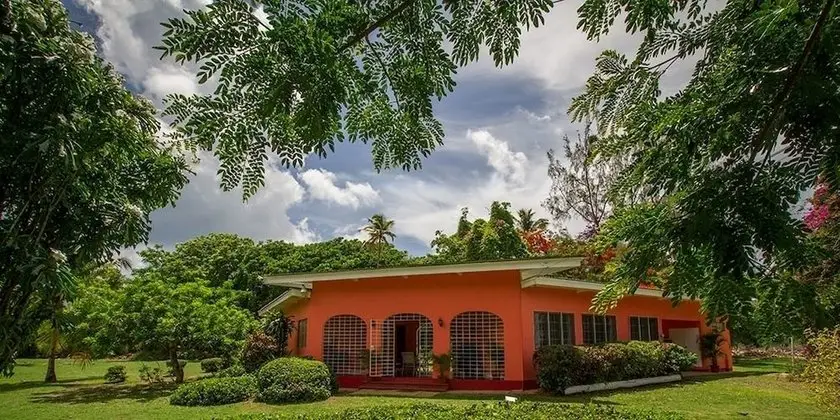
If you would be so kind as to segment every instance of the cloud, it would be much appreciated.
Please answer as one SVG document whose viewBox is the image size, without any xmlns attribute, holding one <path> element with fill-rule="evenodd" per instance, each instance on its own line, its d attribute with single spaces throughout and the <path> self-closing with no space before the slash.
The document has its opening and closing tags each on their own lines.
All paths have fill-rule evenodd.
<svg viewBox="0 0 840 420">
<path fill-rule="evenodd" d="M 356 209 L 374 204 L 380 200 L 379 193 L 371 187 L 370 183 L 356 183 L 348 181 L 344 181 L 344 187 L 336 186 L 337 176 L 333 173 L 323 169 L 311 169 L 305 171 L 300 174 L 301 181 L 307 186 L 310 196 L 314 199 L 349 207 Z"/>
<path fill-rule="evenodd" d="M 150 68 L 147 75 L 142 84 L 145 93 L 152 99 L 156 101 L 161 101 L 166 95 L 175 93 L 187 95 L 195 94 L 199 92 L 198 85 L 193 74 L 182 68 L 171 66 L 161 67 L 163 68 L 156 67 Z"/>
<path fill-rule="evenodd" d="M 507 143 L 495 139 L 489 132 L 482 130 L 476 131 L 468 130 L 466 135 L 473 143 L 477 148 L 480 153 L 486 155 L 488 164 L 492 167 L 500 174 L 516 183 L 520 183 L 524 182 L 525 174 L 525 168 L 528 163 L 528 159 L 523 153 L 519 152 L 515 153 L 511 151 Z"/>
</svg>

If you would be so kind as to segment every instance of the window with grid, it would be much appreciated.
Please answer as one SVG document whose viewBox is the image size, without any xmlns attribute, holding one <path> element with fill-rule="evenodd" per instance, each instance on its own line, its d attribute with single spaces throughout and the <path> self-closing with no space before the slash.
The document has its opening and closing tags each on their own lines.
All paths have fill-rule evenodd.
<svg viewBox="0 0 840 420">
<path fill-rule="evenodd" d="M 307 336 L 308 326 L 308 319 L 300 319 L 297 324 L 297 348 L 302 349 L 306 347 Z"/>
<path fill-rule="evenodd" d="M 505 368 L 504 355 L 504 328 L 502 319 L 493 313 L 473 311 L 462 313 L 454 317 L 450 325 L 450 338 L 453 379 L 478 379 L 503 380 Z"/>
<path fill-rule="evenodd" d="M 658 328 L 658 319 L 654 317 L 634 317 L 630 316 L 630 330 L 631 340 L 648 341 L 656 341 L 659 339 Z"/>
<path fill-rule="evenodd" d="M 367 349 L 367 330 L 366 323 L 359 317 L 352 315 L 337 315 L 328 319 L 325 324 L 323 334 L 323 357 L 324 363 L 331 367 L 336 375 L 358 375 L 367 373 L 362 367 L 362 355 Z"/>
<path fill-rule="evenodd" d="M 546 345 L 574 345 L 574 315 L 569 313 L 549 312 L 534 312 L 535 346 L 537 349 Z"/>
<path fill-rule="evenodd" d="M 583 340 L 584 344 L 596 344 L 608 342 L 613 342 L 617 341 L 616 317 L 612 315 L 602 315 L 584 314 L 582 316 Z"/>
</svg>

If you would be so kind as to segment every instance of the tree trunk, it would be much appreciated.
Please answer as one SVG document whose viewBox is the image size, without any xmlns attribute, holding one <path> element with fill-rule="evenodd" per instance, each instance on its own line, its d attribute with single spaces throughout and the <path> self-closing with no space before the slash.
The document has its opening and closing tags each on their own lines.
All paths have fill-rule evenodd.
<svg viewBox="0 0 840 420">
<path fill-rule="evenodd" d="M 172 366 L 172 370 L 175 376 L 176 383 L 183 383 L 184 379 L 184 374 L 183 369 L 179 362 L 177 352 L 176 350 L 170 350 L 170 362 Z"/>
<path fill-rule="evenodd" d="M 45 377 L 45 383 L 53 383 L 57 382 L 57 378 L 55 368 L 55 362 L 58 344 L 58 332 L 56 328 L 56 323 L 54 318 L 52 324 L 52 329 L 50 332 L 50 348 L 47 371 Z"/>
</svg>

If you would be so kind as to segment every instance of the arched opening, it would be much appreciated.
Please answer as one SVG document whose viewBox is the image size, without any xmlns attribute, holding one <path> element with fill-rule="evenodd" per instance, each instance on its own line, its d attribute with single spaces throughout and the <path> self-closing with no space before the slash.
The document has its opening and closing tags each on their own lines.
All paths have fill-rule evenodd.
<svg viewBox="0 0 840 420">
<path fill-rule="evenodd" d="M 452 368 L 453 378 L 461 379 L 504 380 L 504 328 L 502 318 L 490 312 L 479 311 L 463 312 L 455 316 L 450 324 L 450 341 L 452 357 Z"/>
<path fill-rule="evenodd" d="M 394 338 L 393 345 L 394 350 L 393 359 L 395 376 L 431 377 L 433 370 L 432 350 L 433 340 L 433 325 L 430 319 L 421 314 L 411 313 L 400 313 L 388 317 L 385 322 L 393 327 L 392 333 Z"/>
<path fill-rule="evenodd" d="M 329 318 L 324 325 L 323 350 L 323 360 L 333 371 L 337 375 L 363 375 L 367 374 L 364 358 L 366 353 L 367 341 L 367 330 L 365 322 L 359 317 L 354 315 L 336 315 Z"/>
</svg>

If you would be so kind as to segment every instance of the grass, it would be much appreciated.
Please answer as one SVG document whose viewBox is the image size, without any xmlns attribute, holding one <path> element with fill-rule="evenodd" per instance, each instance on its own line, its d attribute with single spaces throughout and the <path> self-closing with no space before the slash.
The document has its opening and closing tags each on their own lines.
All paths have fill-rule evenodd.
<svg viewBox="0 0 840 420">
<path fill-rule="evenodd" d="M 335 412 L 346 408 L 387 404 L 408 404 L 419 400 L 449 404 L 470 404 L 481 401 L 499 401 L 502 395 L 459 394 L 449 393 L 427 396 L 374 396 L 355 393 L 340 395 L 320 403 L 279 406 L 251 402 L 215 407 L 179 407 L 169 405 L 168 398 L 173 386 L 150 386 L 139 383 L 138 374 L 140 362 L 115 362 L 99 360 L 83 369 L 67 360 L 57 361 L 58 384 L 46 384 L 42 382 L 46 367 L 46 360 L 19 360 L 14 377 L 0 379 L 0 405 L 3 418 L 26 419 L 71 419 L 94 418 L 137 419 L 184 419 L 222 417 L 234 414 L 260 412 L 278 412 L 288 414 L 311 412 Z M 536 394 L 521 395 L 522 399 L 568 403 L 593 403 L 608 404 L 625 409 L 650 409 L 676 412 L 693 419 L 739 418 L 745 416 L 764 419 L 780 419 L 801 418 L 824 419 L 833 418 L 816 404 L 810 392 L 804 384 L 787 381 L 776 373 L 784 371 L 789 361 L 782 359 L 760 360 L 737 360 L 735 372 L 725 374 L 693 377 L 680 383 L 581 396 L 559 397 Z M 102 377 L 107 368 L 116 364 L 125 364 L 129 382 L 121 385 L 104 385 Z M 186 376 L 194 378 L 201 372 L 197 362 L 186 365 Z"/>
</svg>

